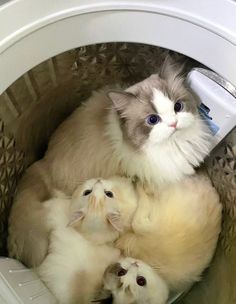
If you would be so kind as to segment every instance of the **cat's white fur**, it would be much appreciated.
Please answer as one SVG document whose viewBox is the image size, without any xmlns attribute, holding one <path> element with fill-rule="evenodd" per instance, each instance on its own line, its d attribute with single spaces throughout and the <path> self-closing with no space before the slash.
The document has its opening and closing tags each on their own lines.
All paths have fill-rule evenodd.
<svg viewBox="0 0 236 304">
<path fill-rule="evenodd" d="M 200 280 L 203 270 L 209 265 L 214 253 L 220 231 L 221 223 L 221 206 L 218 195 L 206 176 L 202 175 L 187 178 L 182 182 L 171 185 L 161 191 L 150 192 L 146 193 L 142 187 L 138 186 L 137 190 L 139 194 L 139 205 L 133 219 L 132 225 L 133 231 L 129 231 L 123 234 L 117 242 L 117 248 L 121 249 L 124 254 L 144 261 L 154 268 L 163 278 L 173 290 L 180 291 L 188 287 L 194 282 Z"/>
<path fill-rule="evenodd" d="M 168 287 L 164 280 L 147 264 L 142 261 L 128 257 L 117 260 L 121 267 L 127 271 L 125 275 L 118 277 L 116 273 L 112 273 L 107 270 L 104 277 L 104 289 L 112 293 L 113 299 L 113 304 L 164 304 L 167 302 L 169 291 Z M 143 276 L 146 280 L 146 286 L 139 286 L 136 281 L 138 276 Z"/>
</svg>

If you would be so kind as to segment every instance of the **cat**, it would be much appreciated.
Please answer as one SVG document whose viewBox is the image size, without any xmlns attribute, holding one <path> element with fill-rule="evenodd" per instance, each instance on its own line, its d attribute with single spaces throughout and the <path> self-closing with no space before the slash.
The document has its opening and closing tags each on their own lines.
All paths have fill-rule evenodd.
<svg viewBox="0 0 236 304">
<path fill-rule="evenodd" d="M 113 242 L 115 237 L 117 239 L 121 231 L 131 229 L 132 218 L 137 207 L 137 195 L 132 180 L 124 177 L 114 176 L 106 180 L 101 178 L 88 180 L 79 186 L 72 195 L 71 206 L 71 223 L 75 229 L 78 228 L 80 232 L 91 241 L 95 241 L 97 244 L 110 241 Z M 107 220 L 102 224 L 99 216 L 97 218 L 98 213 L 103 211 L 103 216 Z M 108 232 L 107 225 L 110 224 L 116 229 Z M 88 213 L 90 210 L 93 206 L 94 212 Z M 78 217 L 83 219 L 82 222 L 77 220 Z M 103 228 L 104 233 L 101 232 Z M 87 199 L 89 199 L 89 205 Z M 86 218 L 84 215 L 85 212 Z"/>
<path fill-rule="evenodd" d="M 142 260 L 151 266 L 166 282 L 172 291 L 177 293 L 187 289 L 195 282 L 200 280 L 202 272 L 208 267 L 214 254 L 221 227 L 221 215 L 222 207 L 219 201 L 219 197 L 209 180 L 204 174 L 200 173 L 199 174 L 185 179 L 184 181 L 173 184 L 159 191 L 153 192 L 138 185 L 137 190 L 139 197 L 138 206 L 133 217 L 132 225 L 132 229 L 122 233 L 121 237 L 116 241 L 116 247 L 121 250 L 123 255 L 128 256 Z"/>
<path fill-rule="evenodd" d="M 181 75 L 181 69 L 168 59 L 164 63 L 160 73 L 155 74 L 123 91 L 102 91 L 96 92 L 65 121 L 55 132 L 50 141 L 44 158 L 33 164 L 26 172 L 18 186 L 18 191 L 14 201 L 9 220 L 9 229 L 8 248 L 10 256 L 18 258 L 29 266 L 36 266 L 44 259 L 48 245 L 48 234 L 50 229 L 45 220 L 47 216 L 42 203 L 52 196 L 51 189 L 56 188 L 70 195 L 80 183 L 90 178 L 99 177 L 106 178 L 115 175 L 119 175 L 138 178 L 142 182 L 154 187 L 161 187 L 166 184 L 179 181 L 185 177 L 194 173 L 194 167 L 198 166 L 209 152 L 211 145 L 210 134 L 205 124 L 198 115 L 196 99 L 185 86 L 184 79 Z"/>
<path fill-rule="evenodd" d="M 51 290 L 60 303 L 67 304 L 77 303 L 84 304 L 88 304 L 92 299 L 97 289 L 101 288 L 103 274 L 106 268 L 111 264 L 117 261 L 119 257 L 119 250 L 114 248 L 112 244 L 118 237 L 120 232 L 130 220 L 122 217 L 122 213 L 128 214 L 121 209 L 118 209 L 117 201 L 121 202 L 122 198 L 119 199 L 115 184 L 124 185 L 124 179 L 116 177 L 112 180 L 94 179 L 86 181 L 76 189 L 71 198 L 63 197 L 63 194 L 56 192 L 57 197 L 50 200 L 44 203 L 44 207 L 47 211 L 48 216 L 47 219 L 51 228 L 49 252 L 44 260 L 37 270 L 41 278 Z M 127 192 L 123 191 L 123 193 L 129 194 L 129 180 L 125 181 Z"/>
<path fill-rule="evenodd" d="M 111 293 L 112 297 L 112 304 L 165 304 L 167 301 L 169 293 L 168 287 L 164 280 L 148 265 L 142 261 L 128 257 L 125 258 L 123 257 L 114 264 L 110 265 L 105 272 L 103 282 L 103 294 Z"/>
</svg>

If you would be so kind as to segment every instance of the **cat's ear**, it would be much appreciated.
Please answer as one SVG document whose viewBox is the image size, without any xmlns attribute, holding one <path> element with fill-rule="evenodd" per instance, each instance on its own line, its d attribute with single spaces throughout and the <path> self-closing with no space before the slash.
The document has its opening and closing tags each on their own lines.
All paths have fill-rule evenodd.
<svg viewBox="0 0 236 304">
<path fill-rule="evenodd" d="M 165 58 L 165 59 L 161 67 L 159 74 L 160 77 L 171 83 L 174 81 L 181 79 L 181 80 L 183 79 L 182 77 L 184 66 L 184 64 L 181 64 L 176 61 L 168 54 Z"/>
<path fill-rule="evenodd" d="M 109 91 L 107 94 L 107 95 L 111 100 L 115 108 L 118 112 L 124 112 L 130 102 L 136 98 L 135 95 L 129 92 L 121 91 Z"/>
<path fill-rule="evenodd" d="M 75 211 L 71 216 L 69 221 L 68 226 L 72 226 L 72 227 L 77 223 L 84 218 L 85 214 L 82 210 L 78 210 L 80 211 Z"/>
<path fill-rule="evenodd" d="M 112 212 L 107 214 L 107 219 L 108 221 L 117 231 L 122 232 L 123 230 L 123 226 L 120 213 L 118 212 Z"/>
<path fill-rule="evenodd" d="M 170 93 L 170 95 L 185 95 L 187 90 L 183 90 L 184 86 L 184 81 L 185 79 L 183 71 L 184 67 L 184 64 L 181 64 L 175 60 L 169 55 L 167 55 L 165 59 L 159 74 L 160 77 L 166 81 L 168 89 Z"/>
</svg>

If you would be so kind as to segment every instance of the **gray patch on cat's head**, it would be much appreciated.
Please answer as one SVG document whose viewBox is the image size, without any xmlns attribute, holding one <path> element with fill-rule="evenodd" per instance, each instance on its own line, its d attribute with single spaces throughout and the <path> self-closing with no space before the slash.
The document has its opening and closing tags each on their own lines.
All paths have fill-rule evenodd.
<svg viewBox="0 0 236 304">
<path fill-rule="evenodd" d="M 122 287 L 121 280 L 119 276 L 118 275 L 119 270 L 121 270 L 121 264 L 117 262 L 117 263 L 111 265 L 105 270 L 104 275 L 104 284 L 105 288 L 111 291 L 112 290 L 116 289 L 116 290 Z"/>
<path fill-rule="evenodd" d="M 105 275 L 110 274 L 117 275 L 118 272 L 121 268 L 121 264 L 117 262 L 117 263 L 111 265 L 106 269 L 105 274 Z"/>
<path fill-rule="evenodd" d="M 119 115 L 121 127 L 123 132 L 124 138 L 128 141 L 135 147 L 139 148 L 145 142 L 148 137 L 151 130 L 149 125 L 145 124 L 145 120 L 147 116 L 155 112 L 153 105 L 149 102 L 145 102 L 139 99 L 139 97 L 134 95 L 130 93 L 114 91 L 109 93 L 109 96 L 112 100 L 116 110 Z"/>
<path fill-rule="evenodd" d="M 152 127 L 145 122 L 148 115 L 153 114 L 157 112 L 152 103 L 153 95 L 153 90 L 154 88 L 160 91 L 171 100 L 175 103 L 178 99 L 184 101 L 184 111 L 196 113 L 197 109 L 197 105 L 195 99 L 184 85 L 184 78 L 180 75 L 182 71 L 182 67 L 171 62 L 169 57 L 164 63 L 162 68 L 159 74 L 154 74 L 142 81 L 130 87 L 123 92 L 121 91 L 112 91 L 108 93 L 109 98 L 112 100 L 114 107 L 119 115 L 124 138 L 136 148 L 140 148 L 148 138 Z"/>
<path fill-rule="evenodd" d="M 109 286 L 113 291 L 116 290 L 116 292 L 124 292 L 124 293 L 128 300 L 129 298 L 129 303 L 131 303 L 130 300 L 134 300 L 132 302 L 132 304 L 135 304 L 136 302 L 134 299 L 133 293 L 132 293 L 130 285 L 126 286 L 125 287 L 123 281 L 122 283 L 122 278 L 128 273 L 129 269 L 126 269 L 127 273 L 123 276 L 119 276 L 118 274 L 120 270 L 123 270 L 123 268 L 120 263 L 116 263 L 114 264 L 109 266 L 105 272 L 104 276 L 105 280 L 105 281 L 109 282 Z"/>
</svg>

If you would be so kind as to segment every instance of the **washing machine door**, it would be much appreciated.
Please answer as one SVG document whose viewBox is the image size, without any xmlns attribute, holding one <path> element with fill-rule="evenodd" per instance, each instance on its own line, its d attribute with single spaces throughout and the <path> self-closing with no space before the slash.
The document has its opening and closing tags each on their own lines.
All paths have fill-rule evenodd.
<svg viewBox="0 0 236 304">
<path fill-rule="evenodd" d="M 59 0 L 55 1 L 41 0 L 12 0 L 4 3 L 0 8 L 0 93 L 4 91 L 7 87 L 28 70 L 43 61 L 64 51 L 77 47 L 96 43 L 120 41 L 144 43 L 164 47 L 184 54 L 193 58 L 211 68 L 236 85 L 236 2 L 232 0 L 202 0 L 198 1 L 180 0 L 121 0 L 117 1 L 107 0 Z"/>
</svg>

